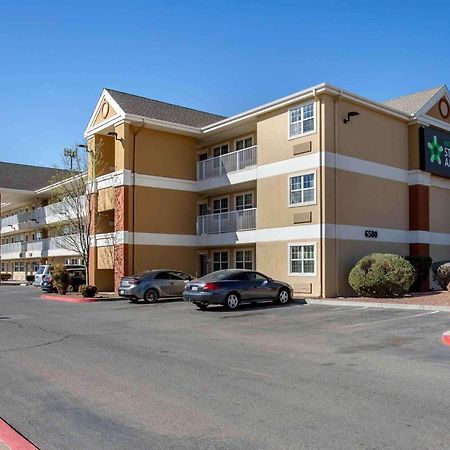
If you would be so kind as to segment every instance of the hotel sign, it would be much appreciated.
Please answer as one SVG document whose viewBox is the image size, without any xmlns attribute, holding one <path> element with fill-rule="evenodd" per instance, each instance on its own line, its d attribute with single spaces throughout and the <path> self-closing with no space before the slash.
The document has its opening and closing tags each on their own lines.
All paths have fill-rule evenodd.
<svg viewBox="0 0 450 450">
<path fill-rule="evenodd" d="M 433 127 L 424 127 L 420 129 L 420 146 L 421 168 L 423 170 L 444 177 L 450 178 L 450 132 L 445 132 Z"/>
</svg>

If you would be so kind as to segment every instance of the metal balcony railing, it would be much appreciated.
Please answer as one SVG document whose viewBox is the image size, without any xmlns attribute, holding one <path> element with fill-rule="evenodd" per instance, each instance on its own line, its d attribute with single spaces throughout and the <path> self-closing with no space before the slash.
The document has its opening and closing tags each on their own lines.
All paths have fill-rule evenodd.
<svg viewBox="0 0 450 450">
<path fill-rule="evenodd" d="M 237 171 L 256 165 L 257 161 L 257 145 L 250 147 L 223 155 L 197 162 L 197 179 L 201 180 L 212 177 L 225 175 L 230 172 Z"/>
<path fill-rule="evenodd" d="M 223 233 L 252 230 L 256 229 L 256 208 L 251 208 L 253 209 L 240 210 L 208 215 L 200 216 L 197 217 L 197 233 L 198 235 Z"/>
</svg>

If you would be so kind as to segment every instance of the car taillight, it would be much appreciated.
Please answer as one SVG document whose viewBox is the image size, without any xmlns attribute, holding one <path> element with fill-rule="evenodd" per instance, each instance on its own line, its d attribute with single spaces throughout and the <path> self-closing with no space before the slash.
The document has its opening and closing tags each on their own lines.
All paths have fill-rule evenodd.
<svg viewBox="0 0 450 450">
<path fill-rule="evenodd" d="M 141 280 L 137 278 L 136 278 L 132 280 L 130 284 L 135 285 L 136 285 L 140 284 Z"/>
<path fill-rule="evenodd" d="M 218 290 L 219 288 L 219 286 L 217 284 L 213 283 L 208 283 L 204 285 L 203 290 L 210 291 Z"/>
</svg>

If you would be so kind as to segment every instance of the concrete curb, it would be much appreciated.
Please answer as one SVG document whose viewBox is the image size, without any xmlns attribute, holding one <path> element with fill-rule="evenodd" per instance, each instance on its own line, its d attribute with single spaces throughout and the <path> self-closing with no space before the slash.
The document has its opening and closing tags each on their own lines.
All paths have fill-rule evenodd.
<svg viewBox="0 0 450 450">
<path fill-rule="evenodd" d="M 30 442 L 22 435 L 11 427 L 11 426 L 1 419 L 0 420 L 0 444 L 5 444 L 8 449 L 15 450 L 37 450 L 39 449 Z"/>
<path fill-rule="evenodd" d="M 446 331 L 448 332 L 443 333 L 442 338 L 441 340 L 442 344 L 450 346 L 450 331 Z"/>
<path fill-rule="evenodd" d="M 96 302 L 102 299 L 98 298 L 89 298 L 77 297 L 63 296 L 47 294 L 44 294 L 40 296 L 42 300 L 47 300 L 64 302 L 75 303 L 87 303 Z"/>
<path fill-rule="evenodd" d="M 325 300 L 309 299 L 305 299 L 307 304 L 314 304 L 336 306 L 355 306 L 379 308 L 396 309 L 414 310 L 427 311 L 439 311 L 450 312 L 450 306 L 432 305 L 399 304 L 393 303 L 362 302 L 355 301 L 337 300 Z"/>
</svg>

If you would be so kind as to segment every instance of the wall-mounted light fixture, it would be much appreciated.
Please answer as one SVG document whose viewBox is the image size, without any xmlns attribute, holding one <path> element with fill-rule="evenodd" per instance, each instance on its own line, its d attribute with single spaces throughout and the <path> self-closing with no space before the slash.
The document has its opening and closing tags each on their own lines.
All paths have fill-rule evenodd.
<svg viewBox="0 0 450 450">
<path fill-rule="evenodd" d="M 359 115 L 361 113 L 354 111 L 352 111 L 347 113 L 347 118 L 343 118 L 345 119 L 343 120 L 344 124 L 347 124 L 349 121 L 350 123 L 351 118 Z"/>
<path fill-rule="evenodd" d="M 118 138 L 118 136 L 117 132 L 109 131 L 111 132 L 107 132 L 108 137 L 109 136 L 112 136 L 116 139 L 114 140 L 121 141 L 121 138 Z"/>
</svg>

